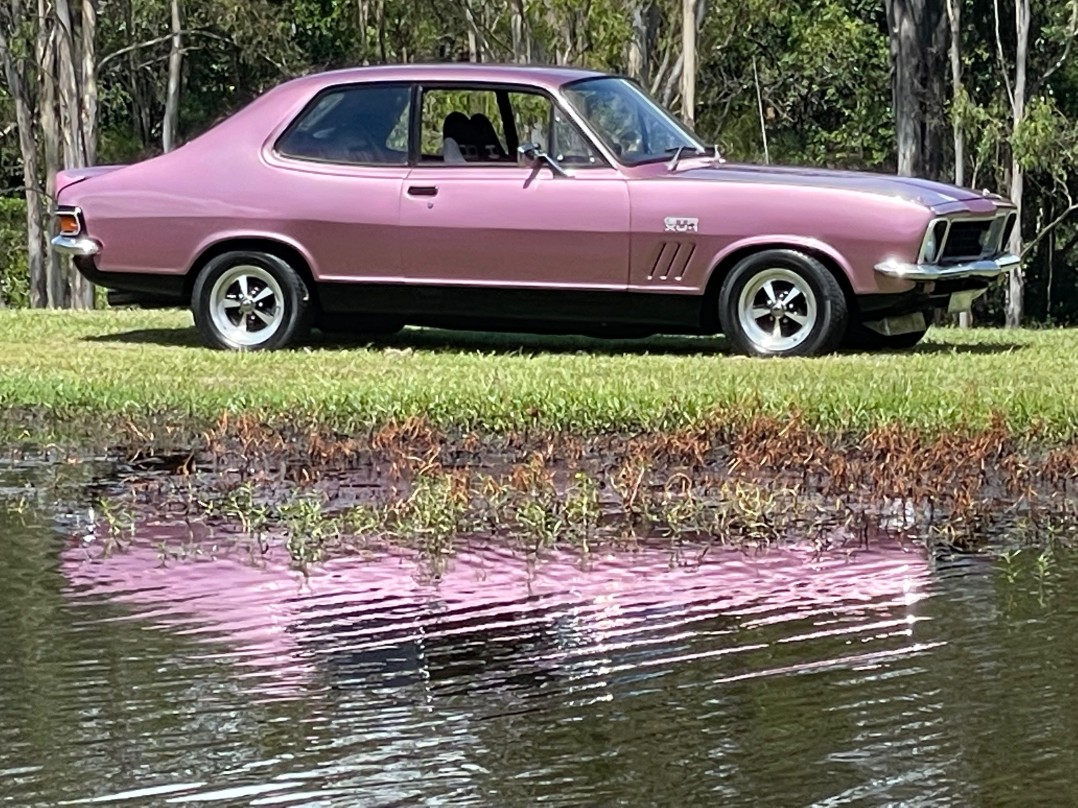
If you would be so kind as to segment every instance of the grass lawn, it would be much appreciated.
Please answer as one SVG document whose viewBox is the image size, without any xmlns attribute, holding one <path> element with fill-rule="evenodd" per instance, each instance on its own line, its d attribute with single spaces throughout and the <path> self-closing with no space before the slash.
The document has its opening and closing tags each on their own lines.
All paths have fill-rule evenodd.
<svg viewBox="0 0 1078 808">
<path fill-rule="evenodd" d="M 935 432 L 986 425 L 996 412 L 1015 433 L 1033 429 L 1047 443 L 1078 437 L 1078 331 L 933 330 L 919 348 L 905 353 L 840 355 L 804 360 L 760 360 L 731 356 L 724 339 L 679 337 L 613 342 L 582 338 L 492 335 L 413 329 L 374 344 L 316 337 L 305 347 L 282 352 L 235 354 L 201 348 L 187 312 L 122 310 L 86 312 L 24 311 L 0 311 L 0 406 L 7 414 L 8 432 L 24 418 L 62 430 L 127 419 L 207 424 L 226 412 L 250 412 L 272 419 L 287 418 L 349 431 L 419 415 L 441 428 L 499 432 L 530 426 L 587 433 L 688 427 L 715 418 L 741 418 L 758 413 L 781 416 L 797 409 L 808 423 L 828 432 L 859 432 L 897 420 Z"/>
</svg>

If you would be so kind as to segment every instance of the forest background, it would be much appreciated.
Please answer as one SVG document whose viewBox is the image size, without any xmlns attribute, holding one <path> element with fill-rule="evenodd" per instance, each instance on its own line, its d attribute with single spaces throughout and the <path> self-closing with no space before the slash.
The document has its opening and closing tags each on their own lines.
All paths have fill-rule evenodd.
<svg viewBox="0 0 1078 808">
<path fill-rule="evenodd" d="M 130 162 L 176 147 L 269 87 L 293 76 L 339 66 L 420 61 L 465 61 L 578 64 L 631 75 L 732 160 L 878 170 L 932 178 L 1002 193 L 1020 204 L 1023 219 L 1010 247 L 1026 259 L 1025 269 L 980 303 L 974 315 L 979 324 L 1078 324 L 1078 58 L 1073 53 L 1078 27 L 1078 0 L 492 0 L 5 0 L 0 7 L 0 303 L 6 306 L 90 307 L 94 290 L 49 248 L 52 177 L 59 168 Z"/>
</svg>

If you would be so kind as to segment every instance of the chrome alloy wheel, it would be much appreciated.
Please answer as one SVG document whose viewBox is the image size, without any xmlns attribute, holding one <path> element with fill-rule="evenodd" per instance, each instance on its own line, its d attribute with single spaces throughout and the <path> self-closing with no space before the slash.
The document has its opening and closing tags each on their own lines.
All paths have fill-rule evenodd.
<svg viewBox="0 0 1078 808">
<path fill-rule="evenodd" d="M 740 326 L 747 338 L 762 351 L 770 353 L 784 353 L 794 349 L 809 337 L 817 321 L 817 298 L 809 282 L 799 274 L 788 269 L 775 267 L 762 270 L 754 275 L 744 287 L 739 298 L 737 310 Z"/>
<path fill-rule="evenodd" d="M 244 264 L 232 267 L 222 274 L 213 285 L 210 296 L 210 313 L 213 325 L 222 338 L 240 347 L 252 347 L 260 345 L 272 337 L 280 328 L 284 320 L 284 294 L 278 281 L 268 270 L 256 265 Z"/>
</svg>

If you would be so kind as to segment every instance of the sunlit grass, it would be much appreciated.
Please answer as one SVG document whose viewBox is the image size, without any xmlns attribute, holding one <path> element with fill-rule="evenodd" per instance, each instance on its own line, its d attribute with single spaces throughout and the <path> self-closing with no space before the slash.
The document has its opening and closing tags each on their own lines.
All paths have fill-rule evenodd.
<svg viewBox="0 0 1078 808">
<path fill-rule="evenodd" d="M 412 329 L 374 344 L 315 338 L 305 347 L 277 353 L 231 354 L 200 347 L 188 313 L 124 311 L 70 312 L 0 311 L 0 404 L 15 420 L 24 410 L 37 412 L 53 423 L 85 424 L 125 417 L 207 424 L 224 413 L 252 412 L 273 419 L 286 418 L 351 431 L 419 415 L 441 428 L 498 431 L 532 427 L 589 432 L 675 428 L 729 413 L 780 415 L 799 410 L 806 422 L 828 431 L 859 432 L 897 420 L 932 431 L 983 426 L 996 414 L 1015 432 L 1035 429 L 1043 439 L 1056 440 L 1078 436 L 1078 331 L 933 330 L 923 345 L 910 353 L 840 355 L 817 359 L 769 361 L 731 356 L 722 338 L 668 338 L 612 342 L 582 338 L 476 334 Z"/>
</svg>

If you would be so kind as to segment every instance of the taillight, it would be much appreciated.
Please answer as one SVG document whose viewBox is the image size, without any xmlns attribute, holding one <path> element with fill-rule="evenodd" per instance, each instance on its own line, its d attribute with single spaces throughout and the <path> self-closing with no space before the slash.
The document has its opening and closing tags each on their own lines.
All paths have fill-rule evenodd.
<svg viewBox="0 0 1078 808">
<path fill-rule="evenodd" d="M 60 236 L 76 236 L 80 234 L 82 230 L 82 224 L 81 213 L 78 208 L 62 208 L 57 210 L 56 215 L 57 229 Z"/>
</svg>

